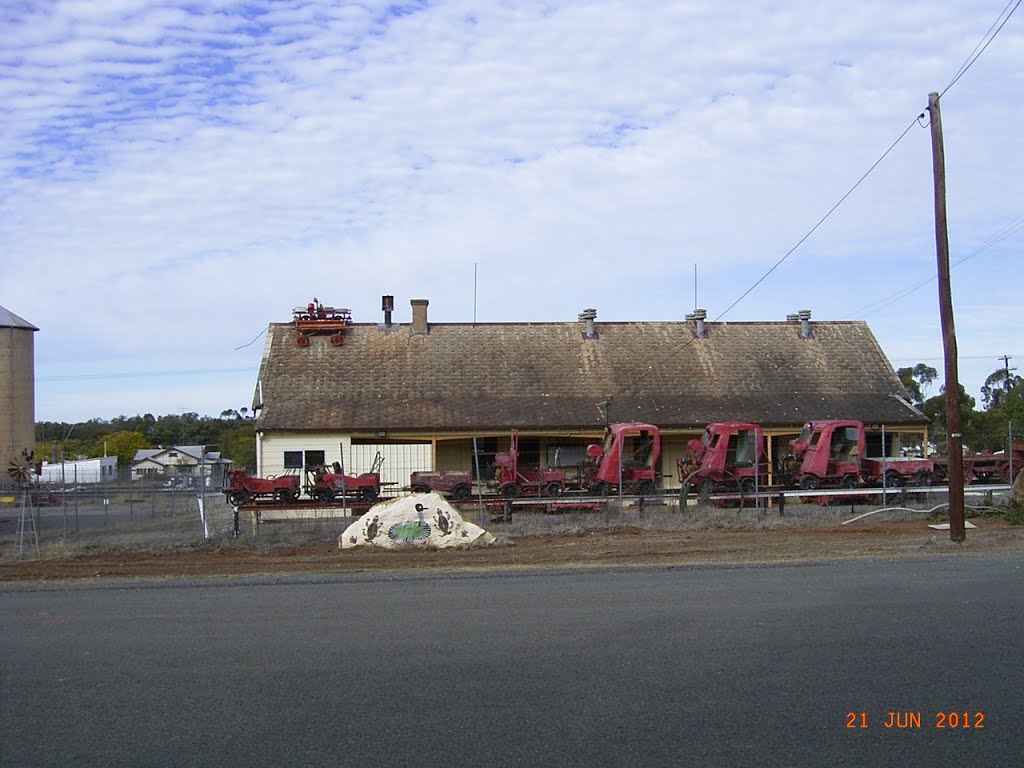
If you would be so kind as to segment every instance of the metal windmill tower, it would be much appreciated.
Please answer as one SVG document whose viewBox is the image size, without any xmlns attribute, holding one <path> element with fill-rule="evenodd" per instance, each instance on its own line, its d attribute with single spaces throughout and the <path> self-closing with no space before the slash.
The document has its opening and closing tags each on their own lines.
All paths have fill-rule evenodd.
<svg viewBox="0 0 1024 768">
<path fill-rule="evenodd" d="M 31 490 L 32 477 L 35 472 L 34 452 L 23 450 L 20 454 L 9 460 L 8 474 L 11 478 L 21 489 L 21 498 L 16 538 L 16 546 L 15 555 L 19 558 L 24 555 L 26 534 L 30 534 L 30 543 L 34 548 L 36 556 L 39 557 L 39 544 L 34 505 Z"/>
</svg>

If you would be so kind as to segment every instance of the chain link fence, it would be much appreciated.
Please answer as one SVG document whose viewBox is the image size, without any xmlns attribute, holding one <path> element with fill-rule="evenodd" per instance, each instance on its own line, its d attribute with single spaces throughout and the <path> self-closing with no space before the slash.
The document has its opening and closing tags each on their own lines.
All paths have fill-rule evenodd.
<svg viewBox="0 0 1024 768">
<path fill-rule="evenodd" d="M 40 549 L 71 542 L 83 550 L 110 548 L 138 549 L 189 546 L 233 530 L 233 509 L 226 503 L 219 483 L 208 477 L 203 485 L 199 478 L 133 477 L 128 470 L 104 482 L 47 482 L 21 486 L 8 484 L 0 489 L 0 558 L 26 554 L 37 538 Z"/>
</svg>

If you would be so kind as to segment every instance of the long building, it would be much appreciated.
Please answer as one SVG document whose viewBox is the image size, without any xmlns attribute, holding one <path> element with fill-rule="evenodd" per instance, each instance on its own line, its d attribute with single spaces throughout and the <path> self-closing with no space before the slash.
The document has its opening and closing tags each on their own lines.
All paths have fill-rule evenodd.
<svg viewBox="0 0 1024 768">
<path fill-rule="evenodd" d="M 908 395 L 866 323 L 813 321 L 806 310 L 778 322 L 707 323 L 704 310 L 676 322 L 598 322 L 590 309 L 573 322 L 515 323 L 429 323 L 426 300 L 412 300 L 412 322 L 359 323 L 331 335 L 307 335 L 294 322 L 270 324 L 255 393 L 258 471 L 263 476 L 303 470 L 308 465 L 341 461 L 349 472 L 367 471 L 377 453 L 384 457 L 384 479 L 404 485 L 414 469 L 473 469 L 474 444 L 486 478 L 495 452 L 506 449 L 512 429 L 520 431 L 520 456 L 525 463 L 570 466 L 582 459 L 586 445 L 600 439 L 607 422 L 642 421 L 660 426 L 664 440 L 660 470 L 664 487 L 676 486 L 675 459 L 708 422 L 749 421 L 765 426 L 773 456 L 779 455 L 808 419 L 858 419 L 870 426 L 869 455 L 898 455 L 902 447 L 926 444 L 928 419 L 908 401 Z M 882 428 L 888 435 L 883 449 Z"/>
</svg>

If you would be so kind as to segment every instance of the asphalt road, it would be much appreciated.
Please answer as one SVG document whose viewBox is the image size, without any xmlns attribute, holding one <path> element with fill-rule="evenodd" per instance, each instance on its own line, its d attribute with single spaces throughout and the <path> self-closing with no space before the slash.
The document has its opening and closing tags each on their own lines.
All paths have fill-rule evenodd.
<svg viewBox="0 0 1024 768">
<path fill-rule="evenodd" d="M 1024 674 L 1020 652 L 1024 629 L 1020 558 L 995 556 L 748 568 L 697 568 L 443 578 L 366 577 L 287 581 L 140 582 L 35 591 L 17 587 L 0 590 L 0 765 L 6 766 L 529 766 L 996 766 L 1024 764 L 1024 731 L 1019 726 Z M 898 723 L 921 727 L 885 728 L 892 711 Z"/>
</svg>

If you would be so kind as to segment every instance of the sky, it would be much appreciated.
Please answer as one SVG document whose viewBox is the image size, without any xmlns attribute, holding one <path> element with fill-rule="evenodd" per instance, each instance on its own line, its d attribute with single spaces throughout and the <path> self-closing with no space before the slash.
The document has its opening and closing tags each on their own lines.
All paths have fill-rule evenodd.
<svg viewBox="0 0 1024 768">
<path fill-rule="evenodd" d="M 941 92 L 952 282 L 961 381 L 974 396 L 1005 355 L 1024 371 L 1024 285 L 1020 267 L 1024 236 L 1024 14 L 1017 0 L 750 2 L 595 0 L 591 2 L 192 2 L 28 1 L 0 5 L 0 305 L 35 324 L 36 419 L 49 422 L 188 412 L 210 415 L 251 405 L 266 328 L 315 296 L 328 305 L 351 308 L 355 322 L 381 322 L 381 295 L 395 295 L 395 321 L 409 322 L 412 298 L 427 298 L 432 322 L 575 321 L 582 309 L 596 307 L 599 321 L 680 321 L 698 305 L 719 321 L 775 321 L 806 308 L 815 320 L 865 320 L 895 368 L 922 363 L 944 370 L 938 303 L 931 134 L 926 110 L 929 92 Z"/>
</svg>

